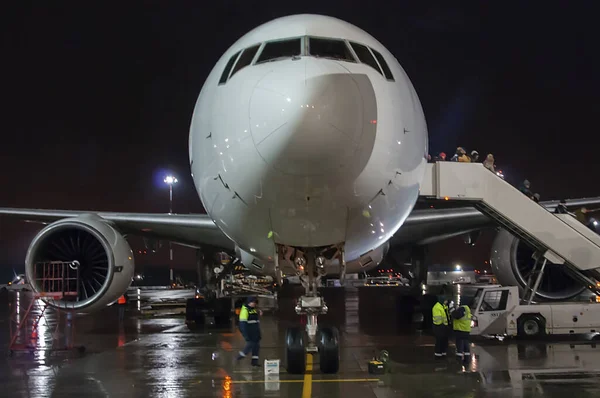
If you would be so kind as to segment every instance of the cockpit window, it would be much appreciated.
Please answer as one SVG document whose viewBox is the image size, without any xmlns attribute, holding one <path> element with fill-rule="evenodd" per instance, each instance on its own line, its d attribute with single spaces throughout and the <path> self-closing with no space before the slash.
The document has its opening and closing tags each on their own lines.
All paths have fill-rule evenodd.
<svg viewBox="0 0 600 398">
<path fill-rule="evenodd" d="M 351 62 L 356 62 L 350 50 L 344 41 L 342 40 L 319 38 L 309 37 L 309 55 L 321 58 L 324 58 L 340 60 Z"/>
<path fill-rule="evenodd" d="M 266 43 L 255 64 L 274 61 L 301 55 L 301 38 L 297 38 L 293 39 L 288 39 Z"/>
<path fill-rule="evenodd" d="M 383 75 L 375 59 L 368 48 L 366 46 L 356 43 L 351 42 L 350 44 L 361 62 L 370 66 L 376 70 Z"/>
<path fill-rule="evenodd" d="M 377 51 L 373 49 L 371 49 L 378 61 L 383 70 L 385 78 L 393 81 L 394 79 L 393 75 L 388 65 L 382 55 Z"/>
<path fill-rule="evenodd" d="M 260 44 L 245 49 L 235 65 L 231 73 L 231 77 L 237 72 L 243 68 L 251 64 L 260 46 Z"/>
<path fill-rule="evenodd" d="M 239 51 L 233 55 L 227 63 L 220 78 L 219 83 L 220 84 L 224 84 L 227 80 L 230 72 L 240 52 Z"/>
</svg>

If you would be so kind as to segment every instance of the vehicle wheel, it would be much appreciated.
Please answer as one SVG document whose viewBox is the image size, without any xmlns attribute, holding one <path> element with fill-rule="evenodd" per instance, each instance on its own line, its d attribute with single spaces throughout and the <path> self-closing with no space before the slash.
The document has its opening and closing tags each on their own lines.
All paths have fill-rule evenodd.
<svg viewBox="0 0 600 398">
<path fill-rule="evenodd" d="M 339 332 L 337 328 L 333 327 L 325 327 L 320 330 L 319 343 L 319 351 L 320 369 L 322 373 L 331 374 L 337 373 L 339 369 Z"/>
<path fill-rule="evenodd" d="M 190 330 L 194 330 L 199 327 L 203 326 L 205 323 L 205 316 L 202 310 L 205 303 L 203 299 L 199 299 L 189 298 L 186 303 L 186 316 L 185 320 L 187 325 Z"/>
<path fill-rule="evenodd" d="M 188 299 L 187 298 L 186 307 L 186 321 L 191 321 L 195 320 L 196 316 L 196 310 L 197 306 L 196 303 L 196 299 L 192 298 Z"/>
<path fill-rule="evenodd" d="M 293 328 L 288 328 L 286 334 L 286 359 L 287 365 L 286 367 L 289 374 L 304 374 L 306 369 L 305 337 L 304 330 L 298 327 Z"/>
<path fill-rule="evenodd" d="M 195 321 L 186 321 L 186 324 L 188 328 L 188 330 L 193 331 L 197 330 L 198 328 L 198 326 Z"/>
<path fill-rule="evenodd" d="M 545 334 L 545 325 L 542 319 L 537 315 L 524 315 L 518 322 L 518 337 L 529 338 L 538 337 Z"/>
<path fill-rule="evenodd" d="M 232 311 L 231 310 L 231 298 L 220 298 L 215 300 L 214 305 L 214 318 L 216 327 L 227 327 L 231 326 Z"/>
</svg>

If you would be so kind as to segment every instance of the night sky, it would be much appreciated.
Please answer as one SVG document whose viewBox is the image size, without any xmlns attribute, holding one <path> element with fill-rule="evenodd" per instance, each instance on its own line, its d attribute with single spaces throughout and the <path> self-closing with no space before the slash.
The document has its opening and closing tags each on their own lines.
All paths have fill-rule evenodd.
<svg viewBox="0 0 600 398">
<path fill-rule="evenodd" d="M 591 2 L 563 2 L 564 6 L 554 6 L 549 2 L 498 2 L 493 6 L 479 1 L 461 9 L 446 1 L 442 7 L 430 2 L 383 2 L 301 1 L 213 1 L 97 2 L 94 8 L 86 2 L 39 2 L 37 6 L 4 6 L 1 45 L 2 106 L 0 160 L 0 206 L 151 212 L 168 212 L 168 190 L 162 182 L 165 172 L 173 171 L 180 180 L 174 195 L 174 212 L 202 212 L 202 206 L 193 188 L 188 165 L 188 132 L 193 107 L 209 71 L 230 45 L 249 30 L 276 17 L 298 13 L 319 13 L 341 18 L 371 33 L 396 56 L 412 81 L 422 102 L 429 129 L 431 154 L 443 151 L 452 155 L 457 145 L 495 155 L 497 164 L 514 184 L 527 177 L 543 200 L 570 197 L 600 196 L 595 177 L 599 173 L 598 150 L 600 139 L 597 125 L 600 89 L 597 16 Z M 0 220 L 0 264 L 22 264 L 29 242 L 39 227 Z M 164 250 L 157 256 L 136 259 L 138 263 L 166 263 L 168 253 Z M 192 264 L 192 254 L 181 249 L 175 256 L 179 264 Z"/>
</svg>

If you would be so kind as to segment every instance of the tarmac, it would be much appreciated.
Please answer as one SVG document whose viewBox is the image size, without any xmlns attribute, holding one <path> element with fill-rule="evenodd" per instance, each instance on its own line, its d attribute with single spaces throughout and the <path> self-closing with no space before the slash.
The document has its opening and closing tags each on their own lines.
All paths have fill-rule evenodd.
<svg viewBox="0 0 600 398">
<path fill-rule="evenodd" d="M 341 333 L 341 352 L 340 373 L 333 375 L 320 374 L 318 355 L 307 357 L 307 372 L 303 375 L 286 374 L 283 340 L 286 328 L 294 324 L 294 317 L 267 313 L 262 320 L 261 359 L 281 359 L 280 375 L 266 377 L 263 368 L 251 368 L 248 358 L 238 363 L 235 358 L 244 341 L 236 329 L 189 331 L 182 317 L 142 317 L 134 304 L 129 307 L 124 321 L 119 321 L 116 307 L 110 307 L 100 313 L 74 318 L 74 346 L 85 346 L 85 351 L 52 352 L 41 350 L 72 336 L 64 326 L 55 329 L 57 315 L 51 311 L 43 318 L 35 336 L 27 334 L 36 349 L 0 356 L 0 383 L 5 397 L 284 397 L 290 398 L 327 397 L 361 398 L 414 397 L 565 397 L 600 397 L 600 347 L 590 343 L 555 341 L 522 342 L 475 340 L 472 345 L 473 359 L 466 366 L 456 360 L 452 343 L 445 360 L 434 361 L 432 335 L 413 326 L 404 327 L 378 319 L 373 319 L 358 309 L 358 297 L 348 292 L 339 326 Z M 3 352 L 9 352 L 11 315 L 18 304 L 21 313 L 29 306 L 26 294 L 0 296 L 0 341 Z M 387 350 L 391 359 L 386 374 L 374 375 L 367 372 L 367 362 L 382 350 Z M 385 288 L 370 289 L 369 294 L 386 295 Z"/>
</svg>

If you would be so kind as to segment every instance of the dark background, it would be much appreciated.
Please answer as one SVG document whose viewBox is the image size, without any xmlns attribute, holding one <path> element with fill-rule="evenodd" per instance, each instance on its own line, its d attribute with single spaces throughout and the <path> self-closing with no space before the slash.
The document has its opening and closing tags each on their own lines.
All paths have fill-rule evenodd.
<svg viewBox="0 0 600 398">
<path fill-rule="evenodd" d="M 388 2 L 296 1 L 214 1 L 37 2 L 3 7 L 1 46 L 2 105 L 0 159 L 0 207 L 64 208 L 140 212 L 167 212 L 169 191 L 162 182 L 165 172 L 173 172 L 180 180 L 174 192 L 174 212 L 183 213 L 204 211 L 193 186 L 188 167 L 188 130 L 193 107 L 207 75 L 223 52 L 247 31 L 276 17 L 297 13 L 320 13 L 341 18 L 366 30 L 380 40 L 399 60 L 414 84 L 422 102 L 429 127 L 431 154 L 443 151 L 452 156 L 457 145 L 495 155 L 499 167 L 514 184 L 527 177 L 543 199 L 600 195 L 595 179 L 600 167 L 597 161 L 599 89 L 598 37 L 597 16 L 592 2 L 461 2 L 462 9 L 453 2 Z M 0 264 L 22 264 L 28 243 L 39 228 L 1 219 L 0 224 Z M 454 241 L 433 246 L 431 262 L 484 263 L 488 248 L 471 249 Z M 138 264 L 167 264 L 169 251 L 162 249 L 158 255 L 138 256 Z M 175 255 L 176 267 L 192 266 L 193 252 L 178 248 Z"/>
</svg>

